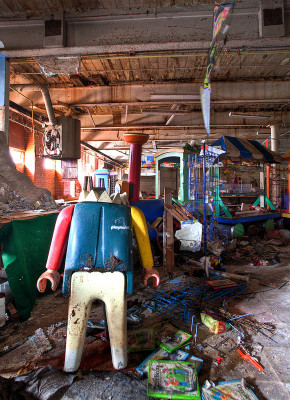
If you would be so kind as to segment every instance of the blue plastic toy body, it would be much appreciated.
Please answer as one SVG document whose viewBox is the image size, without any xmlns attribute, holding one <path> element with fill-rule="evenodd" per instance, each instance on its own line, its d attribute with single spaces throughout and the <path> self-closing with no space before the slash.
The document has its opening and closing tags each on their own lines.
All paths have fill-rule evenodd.
<svg viewBox="0 0 290 400">
<path fill-rule="evenodd" d="M 133 293 L 133 272 L 132 249 L 131 213 L 129 207 L 125 205 L 106 203 L 86 202 L 76 204 L 73 212 L 69 236 L 68 243 L 63 284 L 63 294 L 70 294 L 70 282 L 71 274 L 76 271 L 97 271 L 101 269 L 105 271 L 122 271 L 126 272 L 127 290 L 128 295 Z"/>
</svg>

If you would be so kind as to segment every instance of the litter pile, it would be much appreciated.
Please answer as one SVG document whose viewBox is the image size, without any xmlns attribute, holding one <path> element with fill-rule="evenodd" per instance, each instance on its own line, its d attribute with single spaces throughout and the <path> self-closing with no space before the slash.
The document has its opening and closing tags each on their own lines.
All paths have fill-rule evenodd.
<svg viewBox="0 0 290 400">
<path fill-rule="evenodd" d="M 286 230 L 282 229 L 267 232 L 263 238 L 256 236 L 246 236 L 239 238 L 235 238 L 221 253 L 221 258 L 224 264 L 234 263 L 240 265 L 246 264 L 251 266 L 272 265 L 280 264 L 280 258 L 279 256 L 282 251 L 281 246 L 289 243 L 289 239 L 285 235 L 285 230 L 287 234 L 290 232 Z"/>
<path fill-rule="evenodd" d="M 2 132 L 0 132 L 0 215 L 8 215 L 13 212 L 28 210 L 49 210 L 56 209 L 57 206 L 48 190 L 42 188 L 36 187 L 28 176 L 18 171 L 10 156 L 9 148 L 6 142 L 6 139 Z"/>
</svg>

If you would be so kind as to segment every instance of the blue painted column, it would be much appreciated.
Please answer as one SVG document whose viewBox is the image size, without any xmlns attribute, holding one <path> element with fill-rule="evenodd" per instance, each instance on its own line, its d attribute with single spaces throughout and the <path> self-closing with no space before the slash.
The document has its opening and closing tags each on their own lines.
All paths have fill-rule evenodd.
<svg viewBox="0 0 290 400">
<path fill-rule="evenodd" d="M 10 75 L 9 66 L 9 62 L 4 54 L 0 53 L 0 130 L 5 132 L 6 139 L 8 144 L 9 130 L 9 81 Z"/>
</svg>

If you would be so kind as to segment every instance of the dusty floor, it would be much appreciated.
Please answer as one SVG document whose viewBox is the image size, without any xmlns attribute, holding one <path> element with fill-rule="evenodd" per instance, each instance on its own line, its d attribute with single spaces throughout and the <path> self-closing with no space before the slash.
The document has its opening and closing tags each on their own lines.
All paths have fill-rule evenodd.
<svg viewBox="0 0 290 400">
<path fill-rule="evenodd" d="M 150 353 L 129 353 L 129 364 L 125 371 L 113 371 L 110 359 L 110 351 L 107 343 L 91 337 L 85 347 L 82 367 L 77 374 L 66 374 L 62 372 L 63 356 L 65 350 L 67 307 L 68 300 L 59 292 L 40 298 L 29 320 L 21 323 L 8 322 L 0 331 L 0 371 L 2 390 L 2 399 L 21 398 L 93 400 L 101 399 L 124 400 L 140 400 L 148 398 L 146 394 L 147 379 L 141 379 L 134 370 Z M 290 336 L 289 290 L 290 286 L 288 259 L 290 255 L 290 246 L 284 246 L 280 255 L 282 263 L 270 266 L 227 266 L 227 272 L 247 273 L 251 278 L 247 290 L 230 302 L 228 311 L 240 315 L 253 313 L 250 319 L 259 323 L 270 323 L 276 327 L 273 335 L 266 331 L 267 336 L 242 328 L 245 335 L 244 346 L 259 362 L 265 368 L 261 372 L 248 361 L 242 359 L 233 344 L 237 344 L 241 335 L 234 328 L 220 335 L 213 335 L 205 325 L 198 325 L 196 346 L 193 339 L 190 343 L 190 353 L 205 360 L 198 378 L 201 387 L 206 380 L 217 381 L 244 378 L 260 400 L 285 400 L 290 398 L 290 362 L 289 358 Z M 150 298 L 154 292 L 153 288 L 145 288 L 137 281 L 137 290 L 132 299 Z M 145 310 L 143 314 L 143 327 L 159 324 L 162 318 Z M 97 321 L 103 318 L 103 308 L 101 304 L 93 304 L 90 320 Z M 39 327 L 43 330 L 45 341 L 40 345 L 36 345 L 35 341 L 28 339 Z M 45 394 L 46 386 L 50 386 L 51 391 Z M 90 358 L 91 351 L 96 355 L 95 359 Z M 222 357 L 219 364 L 215 361 L 218 356 Z M 176 275 L 182 275 L 184 271 L 180 269 Z M 15 393 L 14 397 L 9 397 L 7 393 Z M 35 393 L 31 398 L 28 393 Z M 162 279 L 167 279 L 164 273 Z"/>
</svg>

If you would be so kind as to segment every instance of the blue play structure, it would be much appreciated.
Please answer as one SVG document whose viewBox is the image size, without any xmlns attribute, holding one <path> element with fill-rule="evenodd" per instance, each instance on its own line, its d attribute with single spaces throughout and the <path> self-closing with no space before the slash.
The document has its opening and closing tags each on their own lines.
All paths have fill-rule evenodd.
<svg viewBox="0 0 290 400">
<path fill-rule="evenodd" d="M 109 178 L 110 174 L 109 170 L 105 169 L 98 169 L 94 171 L 94 187 L 101 187 L 105 188 L 108 193 L 109 191 Z"/>
<path fill-rule="evenodd" d="M 164 209 L 164 203 L 163 199 L 150 199 L 146 200 L 140 200 L 137 202 L 130 202 L 130 205 L 139 208 L 143 213 L 147 222 L 149 223 L 148 228 L 149 239 L 152 240 L 156 240 L 157 238 L 157 230 L 151 227 L 150 224 L 152 224 L 157 218 L 162 217 L 163 217 Z"/>
</svg>

